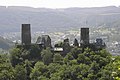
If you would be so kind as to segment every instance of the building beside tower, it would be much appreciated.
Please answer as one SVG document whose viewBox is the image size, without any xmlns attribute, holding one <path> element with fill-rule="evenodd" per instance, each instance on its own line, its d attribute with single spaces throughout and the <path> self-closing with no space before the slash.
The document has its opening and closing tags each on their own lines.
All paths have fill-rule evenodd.
<svg viewBox="0 0 120 80">
<path fill-rule="evenodd" d="M 51 39 L 49 35 L 41 35 L 43 36 L 39 36 L 36 42 L 36 44 L 37 44 L 42 47 L 45 48 L 49 47 L 50 49 L 52 47 L 51 43 Z"/>
</svg>

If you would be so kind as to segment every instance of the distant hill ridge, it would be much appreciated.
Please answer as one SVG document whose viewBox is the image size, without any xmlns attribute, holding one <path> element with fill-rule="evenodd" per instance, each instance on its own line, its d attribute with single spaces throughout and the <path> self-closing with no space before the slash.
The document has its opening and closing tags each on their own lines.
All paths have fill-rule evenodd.
<svg viewBox="0 0 120 80">
<path fill-rule="evenodd" d="M 57 9 L 41 8 L 24 7 L 16 6 L 11 6 L 7 7 L 3 6 L 0 6 L 0 31 L 1 33 L 6 32 L 13 32 L 20 31 L 20 27 L 22 23 L 30 23 L 32 25 L 33 31 L 51 31 L 64 30 L 74 28 L 79 28 L 83 26 L 92 27 L 100 26 L 107 27 L 119 27 L 120 25 L 120 7 L 111 6 L 103 7 L 84 8 L 64 8 Z"/>
</svg>

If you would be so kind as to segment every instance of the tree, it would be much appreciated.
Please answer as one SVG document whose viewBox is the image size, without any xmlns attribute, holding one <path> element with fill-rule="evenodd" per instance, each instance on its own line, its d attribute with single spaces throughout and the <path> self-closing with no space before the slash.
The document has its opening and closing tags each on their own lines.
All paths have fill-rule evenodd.
<svg viewBox="0 0 120 80">
<path fill-rule="evenodd" d="M 37 62 L 32 70 L 31 74 L 30 75 L 31 80 L 43 80 L 41 79 L 46 80 L 47 80 L 46 75 L 46 74 L 48 70 L 47 71 L 47 66 L 43 64 L 45 63 L 42 62 Z"/>
<path fill-rule="evenodd" d="M 64 60 L 64 64 L 69 64 L 71 59 L 72 60 L 75 58 L 70 54 L 72 53 L 69 53 L 64 57 L 63 62 Z"/>
<path fill-rule="evenodd" d="M 13 48 L 10 52 L 11 56 L 10 54 L 10 59 L 13 66 L 15 67 L 15 65 L 16 65 L 23 62 L 23 59 L 21 55 L 22 51 L 18 48 Z"/>
<path fill-rule="evenodd" d="M 83 53 L 82 52 L 82 49 L 80 48 L 75 47 L 73 48 L 72 48 L 70 52 L 75 59 L 77 59 L 79 54 Z"/>
<path fill-rule="evenodd" d="M 92 63 L 91 62 L 90 58 L 86 56 L 83 54 L 79 54 L 77 60 L 78 63 L 88 64 Z"/>
<path fill-rule="evenodd" d="M 49 80 L 62 80 L 61 76 L 63 73 L 62 65 L 61 65 L 58 63 L 51 63 L 48 67 L 48 72 L 49 76 L 47 76 L 51 79 Z"/>
<path fill-rule="evenodd" d="M 115 80 L 120 80 L 120 56 L 114 56 L 116 57 L 112 57 L 113 61 L 110 65 L 110 67 L 111 65 L 113 69 L 111 70 L 113 70 L 112 75 L 113 76 Z"/>
<path fill-rule="evenodd" d="M 0 80 L 14 80 L 14 69 L 11 64 L 9 58 L 7 54 L 0 54 Z"/>
<path fill-rule="evenodd" d="M 27 80 L 30 80 L 30 77 L 29 77 L 32 70 L 32 63 L 30 61 L 26 60 L 24 62 L 25 71 L 26 69 Z"/>
<path fill-rule="evenodd" d="M 15 80 L 27 80 L 27 71 L 24 67 L 23 65 L 16 65 L 15 68 Z"/>
<path fill-rule="evenodd" d="M 29 56 L 29 60 L 38 60 L 36 61 L 41 60 L 41 56 L 40 51 L 41 53 L 41 47 L 40 49 L 38 45 L 32 45 L 30 49 L 29 50 L 30 54 L 27 56 Z"/>
<path fill-rule="evenodd" d="M 99 55 L 102 57 L 106 58 L 107 56 L 111 56 L 111 55 L 106 49 L 102 49 L 101 51 L 100 49 Z"/>
<path fill-rule="evenodd" d="M 53 62 L 58 63 L 62 63 L 63 62 L 63 58 L 60 54 L 56 53 L 58 54 L 55 54 L 53 58 Z"/>
<path fill-rule="evenodd" d="M 96 61 L 93 61 L 91 65 L 90 66 L 90 70 L 93 71 L 93 74 L 97 74 L 100 69 L 98 62 L 97 64 Z"/>
<path fill-rule="evenodd" d="M 47 65 L 52 62 L 52 58 L 53 54 L 50 50 L 50 48 L 45 49 L 47 50 L 42 50 L 41 54 L 42 60 L 43 61 L 45 65 Z"/>
</svg>

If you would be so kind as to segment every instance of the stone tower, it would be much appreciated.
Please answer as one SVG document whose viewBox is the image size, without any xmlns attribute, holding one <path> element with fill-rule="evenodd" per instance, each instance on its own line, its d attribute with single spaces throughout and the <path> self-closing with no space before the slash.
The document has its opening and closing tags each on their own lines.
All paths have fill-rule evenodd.
<svg viewBox="0 0 120 80">
<path fill-rule="evenodd" d="M 82 45 L 89 45 L 89 28 L 81 28 L 81 42 L 80 40 L 81 44 Z"/>
<path fill-rule="evenodd" d="M 22 24 L 22 35 L 21 33 L 22 37 L 22 44 L 25 45 L 30 45 L 31 43 L 31 33 L 30 24 Z"/>
</svg>

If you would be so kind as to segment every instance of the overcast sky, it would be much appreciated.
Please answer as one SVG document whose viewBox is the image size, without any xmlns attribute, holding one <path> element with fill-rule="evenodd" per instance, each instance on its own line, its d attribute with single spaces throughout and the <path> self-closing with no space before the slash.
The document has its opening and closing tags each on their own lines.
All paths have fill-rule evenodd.
<svg viewBox="0 0 120 80">
<path fill-rule="evenodd" d="M 61 8 L 76 7 L 94 7 L 109 6 L 114 6 L 112 5 L 117 6 L 119 6 L 120 4 L 120 0 L 0 0 L 0 5 L 3 6 L 26 6 L 35 7 L 39 7 L 54 8 Z"/>
</svg>

